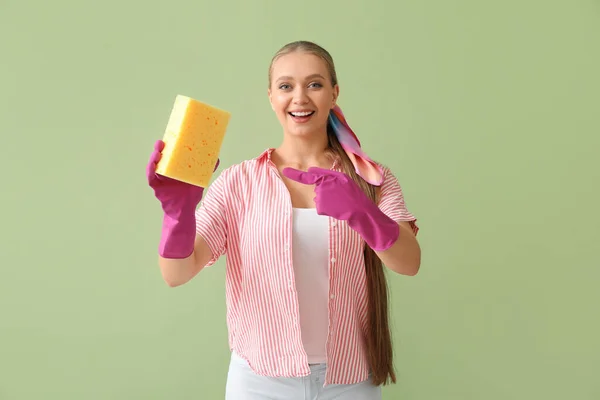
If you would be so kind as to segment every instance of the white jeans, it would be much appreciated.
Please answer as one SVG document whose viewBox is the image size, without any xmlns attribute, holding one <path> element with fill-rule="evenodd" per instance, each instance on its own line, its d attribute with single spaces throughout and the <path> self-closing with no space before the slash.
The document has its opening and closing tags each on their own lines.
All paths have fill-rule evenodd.
<svg viewBox="0 0 600 400">
<path fill-rule="evenodd" d="M 326 370 L 326 364 L 311 365 L 311 375 L 305 377 L 291 378 L 274 378 L 262 376 L 253 372 L 246 361 L 234 353 L 232 353 L 228 374 L 226 388 L 226 400 L 363 400 L 382 400 L 381 388 L 371 384 L 370 380 L 350 385 L 342 385 L 336 384 L 323 387 Z"/>
</svg>

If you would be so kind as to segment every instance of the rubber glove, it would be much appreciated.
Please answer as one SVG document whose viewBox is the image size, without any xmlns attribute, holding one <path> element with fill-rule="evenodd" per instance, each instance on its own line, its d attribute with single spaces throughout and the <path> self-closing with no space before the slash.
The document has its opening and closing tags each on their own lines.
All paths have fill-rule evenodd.
<svg viewBox="0 0 600 400">
<path fill-rule="evenodd" d="M 379 207 L 370 199 L 350 177 L 341 172 L 316 167 L 312 167 L 306 172 L 291 168 L 285 168 L 282 172 L 284 176 L 297 182 L 309 185 L 315 185 L 315 200 L 317 213 L 346 221 L 351 228 L 358 232 L 366 243 L 375 251 L 384 251 L 393 245 L 399 237 L 399 225 L 381 211 Z"/>
<path fill-rule="evenodd" d="M 160 202 L 164 213 L 159 249 L 159 254 L 165 258 L 180 259 L 189 257 L 193 253 L 196 229 L 195 210 L 203 196 L 204 188 L 193 185 L 160 175 L 155 172 L 157 164 L 161 157 L 164 144 L 163 140 L 157 140 L 146 169 L 146 173 L 149 185 L 154 191 L 155 196 Z M 216 161 L 215 171 L 219 164 L 219 160 Z"/>
</svg>

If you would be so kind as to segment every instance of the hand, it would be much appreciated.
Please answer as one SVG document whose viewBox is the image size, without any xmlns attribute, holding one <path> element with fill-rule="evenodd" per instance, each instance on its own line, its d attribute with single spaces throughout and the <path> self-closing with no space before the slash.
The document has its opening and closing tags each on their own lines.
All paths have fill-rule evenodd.
<svg viewBox="0 0 600 400">
<path fill-rule="evenodd" d="M 349 220 L 358 213 L 362 212 L 366 205 L 376 206 L 352 179 L 345 174 L 341 172 L 315 167 L 310 167 L 307 172 L 300 171 L 292 168 L 285 168 L 282 172 L 286 177 L 297 182 L 309 185 L 315 185 L 315 201 L 317 213 L 321 215 L 326 215 L 341 220 Z"/>
<path fill-rule="evenodd" d="M 315 185 L 315 202 L 318 215 L 326 215 L 341 220 L 347 221 L 349 226 L 358 232 L 365 241 L 373 250 L 382 251 L 390 247 L 399 238 L 399 225 L 383 213 L 379 208 L 350 177 L 341 172 L 316 167 L 312 167 L 305 172 L 290 168 L 285 168 L 282 172 L 284 176 L 297 182 L 309 185 Z"/>
<path fill-rule="evenodd" d="M 154 191 L 155 196 L 160 202 L 164 212 L 163 225 L 159 250 L 160 255 L 167 258 L 185 258 L 192 254 L 195 240 L 195 209 L 203 197 L 204 188 L 193 185 L 160 175 L 155 172 L 157 164 L 161 158 L 165 143 L 161 140 L 157 140 L 146 168 L 146 175 L 149 185 Z M 219 164 L 219 160 L 217 160 L 215 171 Z"/>
<path fill-rule="evenodd" d="M 146 168 L 146 174 L 149 185 L 154 191 L 156 198 L 160 201 L 165 213 L 169 214 L 178 213 L 183 209 L 196 208 L 203 195 L 204 188 L 193 185 L 160 175 L 155 172 L 157 164 L 160 161 L 165 143 L 161 140 L 157 140 Z M 218 159 L 215 169 L 220 165 Z"/>
</svg>

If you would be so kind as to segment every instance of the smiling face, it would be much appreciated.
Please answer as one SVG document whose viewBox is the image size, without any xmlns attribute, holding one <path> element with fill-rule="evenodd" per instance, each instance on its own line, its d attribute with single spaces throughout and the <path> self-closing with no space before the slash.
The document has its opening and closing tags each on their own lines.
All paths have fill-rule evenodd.
<svg viewBox="0 0 600 400">
<path fill-rule="evenodd" d="M 271 68 L 271 79 L 268 94 L 271 105 L 286 134 L 297 136 L 326 135 L 326 129 L 329 112 L 335 105 L 339 92 L 338 84 L 332 84 L 331 74 L 324 60 L 313 54 L 301 51 L 295 51 L 281 56 L 275 60 Z"/>
</svg>

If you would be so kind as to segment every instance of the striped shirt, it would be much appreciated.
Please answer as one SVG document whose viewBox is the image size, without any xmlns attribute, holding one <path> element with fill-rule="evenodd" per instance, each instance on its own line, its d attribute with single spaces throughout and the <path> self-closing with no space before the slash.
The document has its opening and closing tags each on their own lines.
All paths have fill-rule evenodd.
<svg viewBox="0 0 600 400">
<path fill-rule="evenodd" d="M 205 240 L 213 255 L 206 267 L 213 265 L 221 255 L 226 255 L 226 294 L 228 338 L 230 348 L 247 361 L 256 374 L 274 377 L 296 377 L 309 375 L 310 371 L 301 335 L 298 300 L 296 291 L 291 244 L 293 211 L 289 193 L 271 157 L 272 149 L 267 149 L 259 156 L 232 166 L 224 170 L 207 189 L 201 203 L 196 212 L 196 230 Z M 363 253 L 365 242 L 346 222 L 329 217 L 329 328 L 327 342 L 327 368 L 325 384 L 353 384 L 369 378 L 369 366 L 364 338 L 368 322 L 368 302 Z M 385 174 L 381 192 L 380 209 L 394 221 L 410 221 L 415 233 L 418 229 L 413 216 L 406 208 L 400 184 L 388 168 L 383 167 Z M 340 170 L 337 161 L 331 169 Z"/>
</svg>

